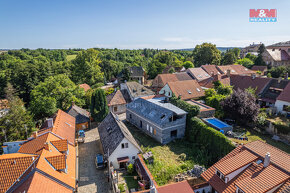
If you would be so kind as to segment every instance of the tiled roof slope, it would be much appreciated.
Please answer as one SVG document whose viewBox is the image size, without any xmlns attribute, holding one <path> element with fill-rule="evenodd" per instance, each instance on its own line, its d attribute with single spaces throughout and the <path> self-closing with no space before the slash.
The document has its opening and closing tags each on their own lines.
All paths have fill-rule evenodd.
<svg viewBox="0 0 290 193">
<path fill-rule="evenodd" d="M 158 187 L 157 189 L 158 193 L 180 193 L 178 192 L 183 193 L 194 193 L 193 189 L 191 187 L 187 181 L 188 180 L 186 180 L 176 183 L 166 185 Z"/>
<path fill-rule="evenodd" d="M 80 84 L 79 87 L 85 89 L 83 90 L 87 91 L 92 88 L 87 84 L 85 82 L 84 84 Z"/>
<path fill-rule="evenodd" d="M 30 175 L 28 179 L 16 188 L 14 192 L 18 192 L 33 193 L 71 193 L 74 191 L 70 189 L 47 177 L 37 171 Z"/>
<path fill-rule="evenodd" d="M 126 101 L 121 91 L 119 90 L 116 91 L 106 97 L 107 99 L 108 106 L 119 105 L 126 104 Z"/>
<path fill-rule="evenodd" d="M 226 76 L 228 75 L 216 74 L 209 78 L 201 81 L 199 83 L 200 86 L 208 88 L 213 88 L 214 86 L 213 82 L 219 81 L 224 85 L 229 86 L 230 84 L 230 77 Z"/>
<path fill-rule="evenodd" d="M 67 139 L 62 139 L 64 140 L 60 139 L 62 140 L 50 141 L 50 142 L 58 151 L 63 152 L 68 150 L 68 143 Z"/>
<path fill-rule="evenodd" d="M 166 74 L 161 74 L 157 75 L 153 81 L 152 87 L 157 87 L 161 88 L 165 86 L 168 82 L 180 81 L 187 80 L 192 80 L 192 78 L 185 72 L 180 72 L 182 73 Z"/>
<path fill-rule="evenodd" d="M 198 81 L 201 81 L 210 77 L 210 76 L 203 68 L 199 67 L 200 68 L 191 68 L 187 69 L 187 72 L 192 76 Z"/>
<path fill-rule="evenodd" d="M 263 72 L 263 71 L 267 70 L 267 66 L 259 66 L 256 65 L 252 66 L 251 70 L 255 71 L 259 71 Z"/>
<path fill-rule="evenodd" d="M 144 71 L 143 67 L 135 66 L 131 67 L 130 68 L 131 76 L 133 77 L 137 77 L 144 76 Z"/>
<path fill-rule="evenodd" d="M 290 60 L 290 57 L 286 51 L 284 50 L 274 49 L 276 50 L 270 49 L 266 49 L 266 52 L 268 52 L 268 54 L 272 57 L 274 61 L 286 61 Z"/>
<path fill-rule="evenodd" d="M 290 102 L 290 84 L 289 82 L 282 92 L 278 97 L 277 100 L 286 101 L 286 102 Z"/>
<path fill-rule="evenodd" d="M 45 142 L 46 143 L 48 135 L 48 133 L 47 133 L 35 138 L 37 139 L 30 140 L 21 145 L 20 149 L 17 151 L 20 153 L 37 154 L 39 154 L 40 155 L 44 147 Z"/>
<path fill-rule="evenodd" d="M 74 104 L 73 103 L 67 111 L 68 114 L 74 117 L 75 117 L 76 121 L 76 124 L 85 123 L 90 121 L 90 113 L 86 110 Z"/>
<path fill-rule="evenodd" d="M 267 46 L 268 47 L 281 47 L 286 46 L 286 47 L 290 46 L 290 41 L 285 41 L 287 42 L 281 42 L 277 43 Z"/>
<path fill-rule="evenodd" d="M 184 100 L 191 99 L 195 99 L 204 96 L 204 91 L 196 80 L 188 80 L 184 81 L 170 82 L 167 83 L 171 90 L 175 95 L 176 97 L 181 96 L 181 99 Z"/>
<path fill-rule="evenodd" d="M 118 146 L 124 138 L 125 138 L 131 142 L 141 153 L 141 149 L 128 129 L 124 124 L 123 122 L 119 120 L 118 116 L 110 112 L 106 117 L 101 123 L 98 128 L 99 133 L 104 153 L 110 156 Z"/>
<path fill-rule="evenodd" d="M 222 74 L 227 74 L 227 71 L 230 70 L 230 74 L 246 75 L 252 74 L 255 73 L 254 71 L 250 70 L 245 67 L 241 65 L 233 64 L 235 65 L 231 65 L 217 66 L 217 67 Z"/>
<path fill-rule="evenodd" d="M 26 154 L 16 153 L 12 153 L 14 154 L 9 154 L 1 155 L 0 158 L 0 192 L 3 193 L 7 191 L 14 183 L 17 179 L 21 177 L 28 168 L 36 161 L 38 157 L 37 155 Z"/>
<path fill-rule="evenodd" d="M 214 75 L 221 74 L 217 68 L 216 65 L 202 65 L 201 68 L 206 71 L 209 75 Z"/>
<path fill-rule="evenodd" d="M 215 164 L 212 166 L 201 175 L 217 192 L 232 193 L 236 192 L 236 185 L 246 193 L 264 193 L 282 184 L 281 188 L 285 189 L 283 184 L 288 182 L 290 179 L 289 170 L 289 166 L 285 166 L 286 163 L 290 163 L 289 154 L 288 154 L 272 146 L 260 141 L 256 141 L 247 144 L 243 146 L 239 146 L 232 151 Z M 223 163 L 228 165 L 222 166 L 227 170 L 231 170 L 232 168 L 236 168 L 238 162 L 240 161 L 246 164 L 247 156 L 250 160 L 254 160 L 249 166 L 238 174 L 233 179 L 226 183 L 219 178 L 215 173 L 217 167 Z M 270 161 L 270 165 L 265 168 L 263 166 L 263 161 L 267 151 L 271 156 Z M 262 162 L 258 163 L 253 156 L 257 156 Z M 244 157 L 238 156 L 244 153 Z M 250 152 L 254 155 L 249 155 Z M 230 161 L 234 162 L 232 165 Z M 280 188 L 276 191 L 279 192 Z M 249 151 L 245 153 L 244 151 Z"/>
<path fill-rule="evenodd" d="M 133 98 L 145 96 L 152 95 L 154 94 L 154 92 L 140 84 L 136 82 L 127 82 L 126 84 L 130 93 Z"/>
<path fill-rule="evenodd" d="M 58 155 L 54 156 L 46 157 L 46 160 L 57 170 L 61 170 L 66 168 L 66 161 L 65 154 L 61 154 L 63 155 Z"/>
<path fill-rule="evenodd" d="M 254 89 L 256 89 L 256 94 L 261 94 L 261 93 L 270 82 L 272 80 L 269 78 L 256 77 L 254 78 L 250 76 L 236 75 L 231 75 L 230 78 L 230 82 L 234 89 L 238 89 L 244 90 L 250 87 Z"/>
</svg>

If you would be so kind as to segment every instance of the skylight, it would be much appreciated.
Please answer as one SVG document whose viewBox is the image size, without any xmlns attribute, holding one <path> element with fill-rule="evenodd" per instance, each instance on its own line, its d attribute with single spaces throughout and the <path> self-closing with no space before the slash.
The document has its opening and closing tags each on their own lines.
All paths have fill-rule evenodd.
<svg viewBox="0 0 290 193">
<path fill-rule="evenodd" d="M 189 94 L 193 94 L 192 93 L 189 89 L 188 92 Z"/>
<path fill-rule="evenodd" d="M 200 92 L 200 89 L 198 88 L 195 89 L 199 92 Z"/>
</svg>

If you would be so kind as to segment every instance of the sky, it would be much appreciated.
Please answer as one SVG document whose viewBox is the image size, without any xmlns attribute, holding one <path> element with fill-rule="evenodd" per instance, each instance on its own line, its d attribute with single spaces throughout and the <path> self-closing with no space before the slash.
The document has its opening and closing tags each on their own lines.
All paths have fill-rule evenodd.
<svg viewBox="0 0 290 193">
<path fill-rule="evenodd" d="M 266 45 L 290 40 L 290 0 L 0 0 L 0 49 L 39 48 L 63 49 L 72 48 L 90 48 L 94 47 L 105 48 L 135 49 L 144 48 L 173 49 L 192 48 L 204 42 L 214 43 L 219 47 L 244 47 L 254 42 L 257 43 L 262 42 Z M 277 9 L 277 22 L 268 23 L 264 22 L 249 22 L 249 9 Z"/>
</svg>

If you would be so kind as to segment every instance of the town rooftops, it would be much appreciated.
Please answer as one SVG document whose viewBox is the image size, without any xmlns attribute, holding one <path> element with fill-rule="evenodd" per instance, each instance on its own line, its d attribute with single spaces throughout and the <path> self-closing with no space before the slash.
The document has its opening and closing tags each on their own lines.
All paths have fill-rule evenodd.
<svg viewBox="0 0 290 193">
<path fill-rule="evenodd" d="M 275 61 L 286 61 L 290 60 L 290 56 L 288 54 L 285 50 L 273 49 L 266 49 L 266 50 L 273 59 Z"/>
<path fill-rule="evenodd" d="M 131 142 L 141 153 L 142 151 L 138 144 L 128 129 L 123 122 L 119 120 L 118 116 L 110 112 L 106 117 L 101 123 L 98 128 L 99 133 L 104 153 L 109 156 L 112 154 L 119 145 L 124 138 L 125 138 Z"/>
<path fill-rule="evenodd" d="M 212 75 L 221 74 L 219 70 L 217 69 L 216 65 L 202 65 L 201 68 L 206 71 L 209 75 Z"/>
<path fill-rule="evenodd" d="M 278 97 L 277 100 L 283 101 L 290 102 L 290 83 L 287 84 L 287 85 Z"/>
<path fill-rule="evenodd" d="M 281 42 L 277 43 L 267 46 L 267 48 L 270 47 L 286 47 L 290 46 L 290 41 L 285 41 L 287 42 Z"/>
<path fill-rule="evenodd" d="M 140 84 L 136 82 L 126 82 L 125 84 L 127 85 L 130 95 L 134 98 L 136 98 L 144 96 L 153 95 L 154 93 L 154 92 Z"/>
<path fill-rule="evenodd" d="M 152 87 L 157 87 L 161 88 L 167 84 L 169 82 L 181 81 L 186 80 L 192 80 L 192 78 L 185 72 L 180 72 L 182 73 L 166 74 L 158 74 L 153 81 Z"/>
<path fill-rule="evenodd" d="M 259 71 L 263 72 L 267 70 L 267 66 L 259 66 L 255 65 L 253 66 L 252 66 L 251 70 L 255 71 Z"/>
<path fill-rule="evenodd" d="M 285 188 L 285 184 L 289 183 L 290 177 L 290 164 L 289 166 L 290 159 L 290 155 L 268 144 L 261 141 L 254 141 L 243 146 L 239 146 L 207 170 L 201 175 L 217 192 L 236 192 L 237 187 L 245 193 L 263 193 L 274 190 L 275 187 L 277 192 Z M 216 173 L 217 170 L 225 176 L 226 182 L 221 179 Z M 270 155 L 266 160 L 266 154 Z"/>
<path fill-rule="evenodd" d="M 212 76 L 207 79 L 203 80 L 199 82 L 199 85 L 206 88 L 213 88 L 214 86 L 213 82 L 220 81 L 223 85 L 228 86 L 230 85 L 230 77 L 228 75 L 220 74 L 216 74 Z"/>
<path fill-rule="evenodd" d="M 288 80 L 282 80 L 281 78 L 277 79 L 272 78 L 270 82 L 267 86 L 265 90 L 262 94 L 261 96 L 261 100 L 264 101 L 268 102 L 275 103 L 275 102 L 279 96 L 281 94 L 285 91 L 284 90 L 289 83 L 290 81 Z M 282 96 L 282 97 L 288 94 L 289 97 L 289 93 L 287 93 L 287 89 Z"/>
<path fill-rule="evenodd" d="M 192 77 L 198 81 L 198 82 L 208 78 L 211 76 L 202 68 L 200 67 L 198 68 L 191 68 L 187 69 L 187 71 Z"/>
<path fill-rule="evenodd" d="M 195 99 L 204 96 L 204 91 L 196 80 L 188 80 L 184 81 L 168 82 L 167 84 L 176 97 L 178 97 L 180 96 L 182 100 Z"/>
<path fill-rule="evenodd" d="M 256 89 L 256 94 L 262 94 L 260 93 L 264 90 L 271 80 L 270 78 L 265 78 L 253 76 L 234 75 L 231 75 L 230 78 L 230 82 L 234 89 L 239 89 L 244 90 L 250 87 L 254 89 Z"/>
<path fill-rule="evenodd" d="M 73 103 L 67 111 L 67 113 L 76 119 L 76 124 L 85 123 L 90 121 L 90 113 L 84 109 L 74 104 Z"/>
<path fill-rule="evenodd" d="M 85 82 L 84 84 L 80 84 L 79 87 L 85 89 L 83 90 L 87 91 L 92 88 L 87 84 Z"/>
<path fill-rule="evenodd" d="M 230 74 L 246 75 L 255 73 L 254 71 L 250 70 L 245 67 L 241 65 L 235 64 L 231 65 L 217 66 L 217 67 L 220 71 L 223 74 L 227 74 L 228 70 L 230 70 Z"/>
<path fill-rule="evenodd" d="M 126 104 L 126 101 L 121 91 L 119 90 L 117 90 L 106 97 L 108 105 L 108 106 L 119 105 Z"/>
</svg>

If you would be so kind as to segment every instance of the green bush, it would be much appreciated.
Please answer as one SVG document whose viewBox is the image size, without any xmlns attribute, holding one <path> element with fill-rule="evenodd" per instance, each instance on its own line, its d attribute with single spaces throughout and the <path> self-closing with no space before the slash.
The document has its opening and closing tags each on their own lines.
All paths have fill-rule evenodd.
<svg viewBox="0 0 290 193">
<path fill-rule="evenodd" d="M 285 125 L 279 122 L 275 122 L 274 125 L 274 127 L 278 130 L 276 131 L 280 134 L 286 134 L 286 135 L 290 133 L 290 125 L 288 124 L 289 125 Z"/>
<path fill-rule="evenodd" d="M 187 117 L 187 119 L 198 115 L 199 114 L 199 110 L 200 110 L 199 106 L 195 105 L 191 105 L 184 101 L 174 96 L 170 98 L 170 103 L 187 112 L 188 112 Z"/>
<path fill-rule="evenodd" d="M 119 184 L 118 187 L 121 193 L 125 192 L 125 188 L 124 184 Z"/>
<path fill-rule="evenodd" d="M 134 168 L 132 163 L 130 163 L 127 168 L 127 172 L 130 174 L 132 174 L 134 172 Z"/>
</svg>

